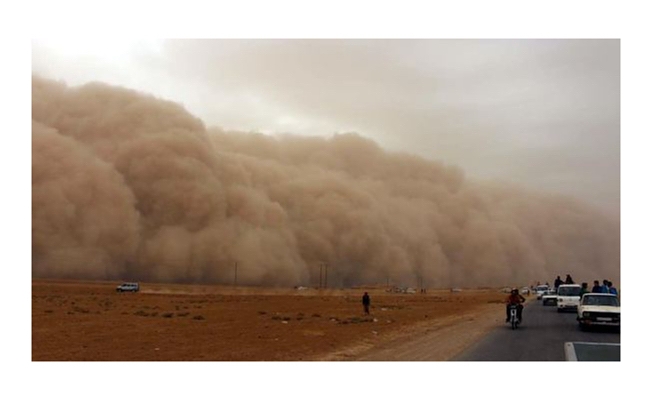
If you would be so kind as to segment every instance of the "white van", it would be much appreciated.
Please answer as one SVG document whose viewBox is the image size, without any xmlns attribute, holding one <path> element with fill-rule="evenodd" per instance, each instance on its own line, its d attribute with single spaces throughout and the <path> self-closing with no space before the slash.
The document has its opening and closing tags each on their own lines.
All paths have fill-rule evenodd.
<svg viewBox="0 0 652 400">
<path fill-rule="evenodd" d="M 560 312 L 567 310 L 571 310 L 576 311 L 579 305 L 580 299 L 581 285 L 577 284 L 563 284 L 558 287 L 557 294 L 557 311 Z"/>
</svg>

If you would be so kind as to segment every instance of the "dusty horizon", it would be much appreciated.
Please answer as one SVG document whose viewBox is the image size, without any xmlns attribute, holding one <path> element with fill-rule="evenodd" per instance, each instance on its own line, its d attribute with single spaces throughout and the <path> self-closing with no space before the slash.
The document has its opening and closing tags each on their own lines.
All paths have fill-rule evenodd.
<svg viewBox="0 0 652 400">
<path fill-rule="evenodd" d="M 321 263 L 328 263 L 328 282 L 331 287 L 385 283 L 432 287 L 520 284 L 571 273 L 576 280 L 611 279 L 618 282 L 620 271 L 620 233 L 619 220 L 578 199 L 470 177 L 462 168 L 409 153 L 387 151 L 361 132 L 323 136 L 276 135 L 231 131 L 208 126 L 177 103 L 134 90 L 98 83 L 76 86 L 32 76 L 32 274 L 34 278 L 127 279 L 188 283 L 232 283 L 237 262 L 239 284 L 280 286 L 317 285 Z"/>
</svg>

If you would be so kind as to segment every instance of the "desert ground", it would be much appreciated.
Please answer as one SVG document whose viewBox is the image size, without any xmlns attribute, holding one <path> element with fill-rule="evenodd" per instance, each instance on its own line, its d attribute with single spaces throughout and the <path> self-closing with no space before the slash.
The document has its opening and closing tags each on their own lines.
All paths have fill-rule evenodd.
<svg viewBox="0 0 652 400">
<path fill-rule="evenodd" d="M 97 282 L 50 280 L 33 280 L 32 285 L 32 361 L 300 361 L 419 360 L 426 345 L 429 359 L 444 361 L 453 357 L 490 330 L 503 322 L 505 294 L 496 289 L 428 290 L 414 294 L 388 292 L 386 287 L 363 287 L 348 289 L 287 288 L 289 289 L 143 283 L 139 293 L 117 293 L 115 287 L 121 282 Z M 364 315 L 361 298 L 365 291 L 371 295 L 370 315 Z"/>
</svg>

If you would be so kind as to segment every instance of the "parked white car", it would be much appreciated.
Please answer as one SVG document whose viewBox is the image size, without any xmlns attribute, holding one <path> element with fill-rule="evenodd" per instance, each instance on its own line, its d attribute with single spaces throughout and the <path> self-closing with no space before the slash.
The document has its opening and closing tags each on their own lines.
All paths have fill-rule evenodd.
<svg viewBox="0 0 652 400">
<path fill-rule="evenodd" d="M 575 310 L 579 307 L 580 299 L 581 285 L 577 284 L 563 284 L 558 287 L 557 292 L 557 311 L 560 312 L 567 310 Z"/>
<path fill-rule="evenodd" d="M 585 293 L 577 310 L 577 318 L 581 330 L 589 326 L 595 325 L 614 326 L 620 327 L 620 304 L 616 295 L 604 293 Z"/>
<path fill-rule="evenodd" d="M 138 292 L 139 290 L 139 283 L 131 282 L 126 282 L 117 286 L 116 289 L 117 292 Z"/>
</svg>

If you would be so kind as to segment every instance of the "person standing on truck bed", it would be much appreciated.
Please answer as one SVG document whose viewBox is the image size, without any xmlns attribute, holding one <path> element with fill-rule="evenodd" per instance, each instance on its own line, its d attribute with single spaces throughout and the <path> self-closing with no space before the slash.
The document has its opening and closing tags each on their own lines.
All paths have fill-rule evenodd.
<svg viewBox="0 0 652 400">
<path fill-rule="evenodd" d="M 603 281 L 603 285 L 601 287 L 601 293 L 609 293 L 608 284 L 608 280 L 604 279 Z"/>
<path fill-rule="evenodd" d="M 583 282 L 581 285 L 580 296 L 580 300 L 585 293 L 589 293 L 588 287 L 588 283 L 587 282 Z"/>
<path fill-rule="evenodd" d="M 557 277 L 554 282 L 555 289 L 558 289 L 559 285 L 561 285 L 563 282 L 560 277 L 561 276 L 557 276 Z"/>
</svg>

